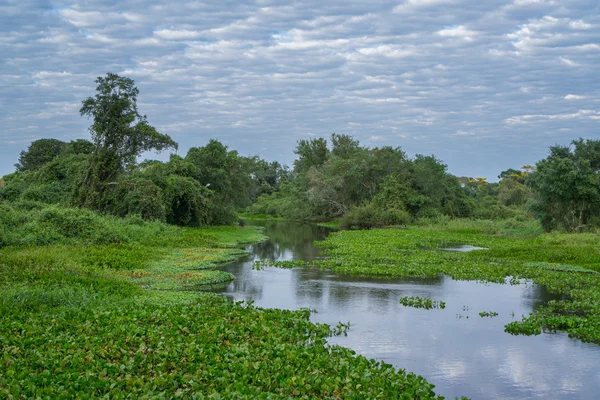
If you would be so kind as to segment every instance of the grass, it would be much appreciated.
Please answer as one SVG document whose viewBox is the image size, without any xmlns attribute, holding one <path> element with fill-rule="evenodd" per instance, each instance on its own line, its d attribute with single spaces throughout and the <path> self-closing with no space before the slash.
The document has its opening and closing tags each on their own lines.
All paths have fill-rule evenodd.
<svg viewBox="0 0 600 400">
<path fill-rule="evenodd" d="M 354 398 L 359 399 L 380 398 L 437 399 L 431 383 L 419 376 L 355 354 L 352 350 L 327 344 L 326 339 L 333 334 L 345 334 L 350 325 L 340 324 L 336 328 L 310 322 L 308 310 L 293 311 L 255 308 L 251 303 L 232 303 L 223 297 L 194 290 L 206 285 L 229 282 L 231 275 L 213 268 L 240 256 L 239 244 L 263 240 L 263 236 L 255 229 L 230 227 L 186 229 L 132 220 L 120 220 L 79 211 L 52 209 L 52 218 L 40 211 L 0 216 L 0 232 L 11 231 L 0 245 L 0 398 L 205 398 L 220 399 Z M 91 223 L 92 227 L 75 228 L 78 220 Z M 53 227 L 65 223 L 66 229 Z"/>
<path fill-rule="evenodd" d="M 346 231 L 334 232 L 325 241 L 318 243 L 330 258 L 316 260 L 315 265 L 343 274 L 394 278 L 417 277 L 433 277 L 444 274 L 456 279 L 504 283 L 509 276 L 514 284 L 526 279 L 543 286 L 551 293 L 561 296 L 559 300 L 553 300 L 522 320 L 508 324 L 505 328 L 507 332 L 515 334 L 538 334 L 544 331 L 564 331 L 583 341 L 600 344 L 600 265 L 600 234 L 568 234 L 558 233 L 533 235 L 529 226 L 524 229 L 515 228 L 508 233 L 500 225 L 457 222 L 443 226 L 414 227 L 407 230 L 384 229 L 364 231 Z M 470 245 L 489 249 L 463 253 L 435 250 L 450 242 Z"/>
</svg>

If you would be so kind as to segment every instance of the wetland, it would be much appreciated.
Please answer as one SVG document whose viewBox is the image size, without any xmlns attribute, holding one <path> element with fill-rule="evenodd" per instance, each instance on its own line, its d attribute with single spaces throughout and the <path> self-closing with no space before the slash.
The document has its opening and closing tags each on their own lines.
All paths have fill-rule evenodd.
<svg viewBox="0 0 600 400">
<path fill-rule="evenodd" d="M 531 257 L 544 258 L 531 243 L 557 242 L 559 237 L 525 238 L 515 239 L 444 230 L 385 230 L 333 232 L 329 229 L 311 225 L 280 222 L 266 222 L 264 232 L 269 240 L 246 247 L 251 254 L 221 268 L 237 278 L 226 287 L 216 291 L 236 300 L 251 300 L 259 307 L 291 309 L 312 308 L 311 321 L 337 326 L 340 322 L 349 326 L 346 334 L 329 338 L 329 343 L 341 345 L 369 358 L 377 359 L 422 376 L 435 385 L 435 392 L 449 398 L 456 396 L 505 399 L 538 398 L 569 398 L 594 399 L 600 389 L 600 374 L 595 366 L 600 362 L 600 347 L 571 337 L 566 333 L 540 327 L 536 336 L 516 335 L 505 332 L 507 326 L 517 326 L 532 313 L 539 312 L 540 316 L 532 318 L 539 323 L 558 315 L 554 309 L 571 307 L 564 293 L 565 287 L 537 285 L 531 280 L 538 276 L 528 271 L 531 267 L 518 268 L 499 256 L 501 247 L 530 246 Z M 490 250 L 457 254 L 444 251 L 449 236 Z M 424 309 L 407 306 L 400 301 L 407 298 L 443 300 L 445 308 Z M 560 274 L 558 264 L 542 264 L 546 282 L 555 282 L 547 274 Z M 593 257 L 581 256 L 588 266 L 595 266 Z M 595 274 L 587 270 L 576 275 L 596 278 Z M 597 337 L 595 332 L 588 332 L 589 338 Z M 580 252 L 572 250 L 571 259 Z M 547 255 L 546 262 L 557 259 Z"/>
</svg>

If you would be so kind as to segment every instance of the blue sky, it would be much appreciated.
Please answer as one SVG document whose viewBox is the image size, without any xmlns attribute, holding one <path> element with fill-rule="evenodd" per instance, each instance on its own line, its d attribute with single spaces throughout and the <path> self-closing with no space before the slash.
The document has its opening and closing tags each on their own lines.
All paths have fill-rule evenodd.
<svg viewBox="0 0 600 400">
<path fill-rule="evenodd" d="M 94 93 L 94 79 L 110 71 L 134 79 L 140 91 L 138 106 L 150 123 L 179 142 L 179 154 L 215 138 L 244 155 L 256 155 L 290 165 L 294 158 L 293 148 L 298 140 L 339 133 L 352 135 L 366 146 L 400 146 L 409 154 L 434 154 L 445 162 L 454 175 L 494 178 L 503 170 L 544 159 L 551 144 L 566 144 L 579 137 L 600 139 L 600 7 L 597 0 L 523 0 L 501 1 L 442 0 L 248 1 L 180 1 L 169 4 L 156 1 L 100 0 L 66 1 L 4 0 L 0 5 L 0 175 L 11 172 L 19 154 L 33 140 L 50 137 L 66 140 L 88 137 L 89 121 L 78 114 L 81 101 Z"/>
</svg>

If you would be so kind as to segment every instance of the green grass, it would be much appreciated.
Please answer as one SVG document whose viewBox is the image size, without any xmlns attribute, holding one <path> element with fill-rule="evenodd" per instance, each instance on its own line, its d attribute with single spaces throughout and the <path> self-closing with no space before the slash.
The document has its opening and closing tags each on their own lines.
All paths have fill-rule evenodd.
<svg viewBox="0 0 600 400">
<path fill-rule="evenodd" d="M 597 273 L 600 269 L 600 234 L 564 234 L 560 233 L 532 235 L 529 229 L 517 229 L 520 234 L 502 235 L 497 225 L 488 225 L 469 222 L 404 230 L 384 229 L 364 231 L 345 231 L 335 232 L 318 245 L 325 248 L 329 258 L 314 261 L 317 266 L 330 269 L 337 273 L 355 275 L 397 278 L 414 277 L 433 277 L 444 274 L 456 279 L 503 283 L 510 276 L 512 283 L 527 279 L 545 287 L 551 294 L 562 295 L 561 300 L 553 300 L 522 321 L 514 322 L 505 327 L 508 332 L 516 334 L 540 334 L 542 330 L 567 332 L 573 337 L 600 345 L 600 280 Z M 460 243 L 490 249 L 463 253 L 435 250 L 444 247 L 444 243 Z"/>
</svg>

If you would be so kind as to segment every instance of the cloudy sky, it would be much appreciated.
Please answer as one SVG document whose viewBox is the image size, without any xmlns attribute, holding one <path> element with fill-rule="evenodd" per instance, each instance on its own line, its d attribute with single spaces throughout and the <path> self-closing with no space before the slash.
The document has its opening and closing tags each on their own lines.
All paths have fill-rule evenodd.
<svg viewBox="0 0 600 400">
<path fill-rule="evenodd" d="M 314 1 L 225 0 L 161 2 L 150 0 L 84 0 L 80 1 L 4 0 L 0 2 L 0 175 L 11 172 L 20 152 L 34 139 L 53 137 L 64 141 L 88 136 L 89 121 L 78 114 L 81 101 L 94 93 L 94 78 L 111 71 L 134 79 L 140 91 L 138 107 L 161 132 L 171 135 L 180 145 L 180 155 L 214 137 L 244 155 L 256 155 L 291 165 L 295 143 L 301 139 L 329 136 L 333 132 L 351 135 L 367 146 L 400 146 L 409 154 L 435 154 L 457 175 L 496 177 L 500 171 L 544 158 L 550 145 L 568 143 L 575 138 L 600 138 L 600 6 L 598 0 L 523 0 L 501 1 L 461 0 L 342 0 Z"/>
</svg>

